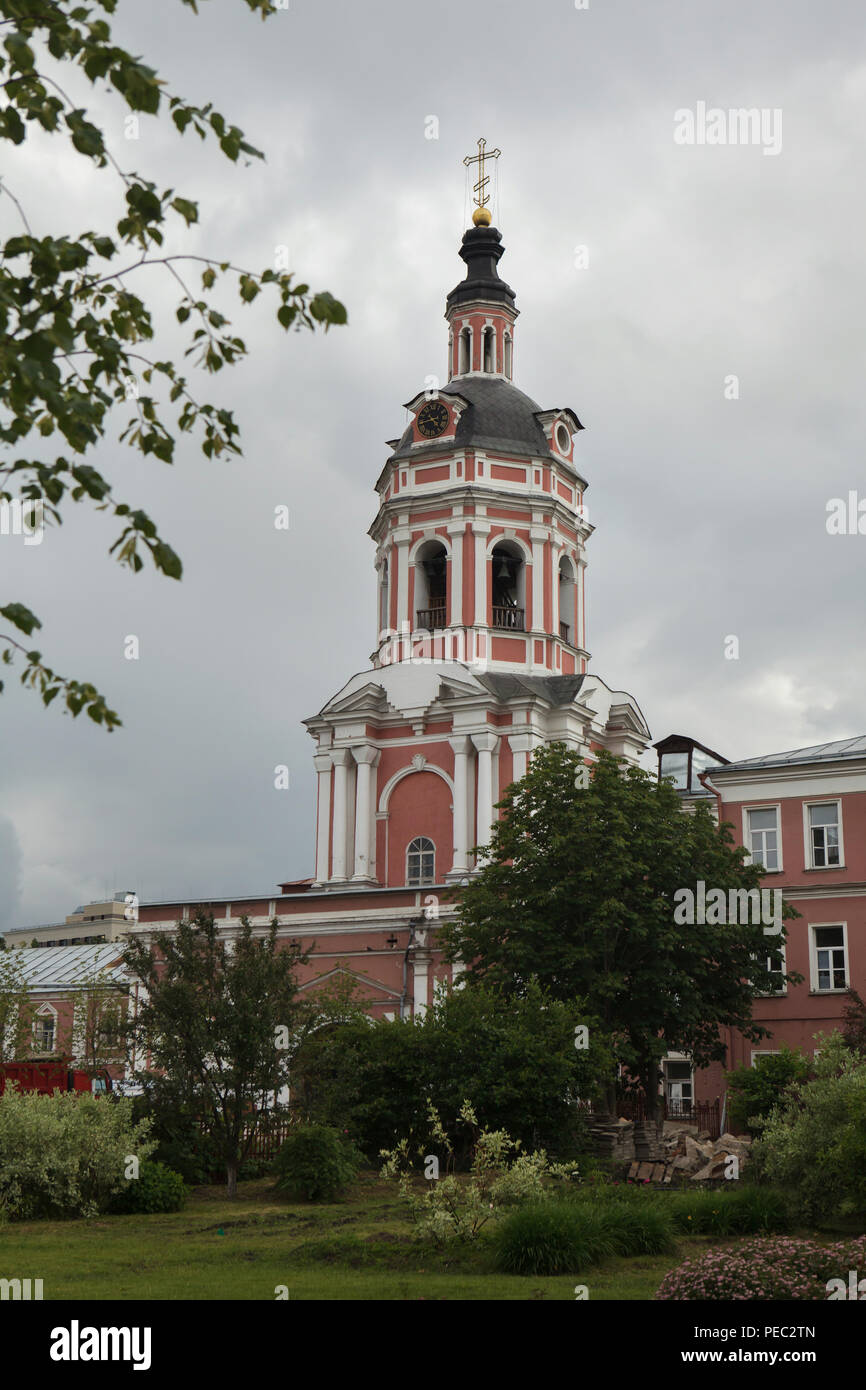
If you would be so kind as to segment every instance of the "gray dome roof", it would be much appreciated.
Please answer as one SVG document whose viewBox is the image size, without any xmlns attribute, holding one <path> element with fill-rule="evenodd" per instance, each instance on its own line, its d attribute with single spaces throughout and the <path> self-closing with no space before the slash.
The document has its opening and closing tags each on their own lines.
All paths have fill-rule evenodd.
<svg viewBox="0 0 866 1390">
<path fill-rule="evenodd" d="M 440 394 L 461 396 L 470 403 L 458 422 L 453 448 L 473 446 L 544 457 L 550 452 L 548 441 L 536 415 L 541 408 L 528 396 L 502 377 L 473 375 L 453 379 L 440 389 Z M 394 458 L 420 452 L 411 449 L 412 427 L 410 422 L 395 450 Z"/>
</svg>

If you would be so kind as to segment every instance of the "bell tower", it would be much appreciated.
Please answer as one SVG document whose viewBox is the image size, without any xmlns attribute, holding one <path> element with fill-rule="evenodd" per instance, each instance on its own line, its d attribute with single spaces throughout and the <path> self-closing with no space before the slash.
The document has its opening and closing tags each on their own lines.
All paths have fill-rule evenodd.
<svg viewBox="0 0 866 1390">
<path fill-rule="evenodd" d="M 516 295 L 498 273 L 504 250 L 501 234 L 491 223 L 484 162 L 498 155 L 479 142 L 479 153 L 465 162 L 478 165 L 475 213 L 458 251 L 467 273 L 445 298 L 448 333 L 447 381 L 430 383 L 405 403 L 408 419 L 377 480 L 378 510 L 369 533 L 376 546 L 376 643 L 370 670 L 358 674 L 306 725 L 317 744 L 315 762 L 319 777 L 316 885 L 325 888 L 418 886 L 459 881 L 474 871 L 473 847 L 488 844 L 497 801 L 509 783 L 522 777 L 535 747 L 557 739 L 591 757 L 601 746 L 636 762 L 649 740 L 649 730 L 635 701 L 589 672 L 585 604 L 586 545 L 592 533 L 584 501 L 587 484 L 575 462 L 575 438 L 584 427 L 568 407 L 542 408 L 514 384 Z"/>
</svg>

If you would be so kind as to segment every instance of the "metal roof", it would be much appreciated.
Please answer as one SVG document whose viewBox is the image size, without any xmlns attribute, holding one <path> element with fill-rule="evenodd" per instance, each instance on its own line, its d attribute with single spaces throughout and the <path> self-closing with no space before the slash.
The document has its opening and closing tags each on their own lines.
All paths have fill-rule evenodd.
<svg viewBox="0 0 866 1390">
<path fill-rule="evenodd" d="M 710 770 L 712 774 L 719 772 L 732 772 L 754 768 L 770 767 L 808 763 L 861 758 L 866 756 L 866 735 L 854 737 L 788 751 L 730 763 Z"/>
<path fill-rule="evenodd" d="M 127 983 L 127 977 L 119 960 L 122 947 L 116 943 L 67 947 L 23 948 L 14 950 L 14 960 L 22 969 L 29 987 L 35 989 L 77 987 L 97 973 L 102 972 L 106 977 L 119 983 Z"/>
</svg>

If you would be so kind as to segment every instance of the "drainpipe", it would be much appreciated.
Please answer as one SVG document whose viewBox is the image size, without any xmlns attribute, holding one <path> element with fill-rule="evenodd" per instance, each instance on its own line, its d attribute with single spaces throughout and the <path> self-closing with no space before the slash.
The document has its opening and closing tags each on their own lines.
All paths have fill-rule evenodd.
<svg viewBox="0 0 866 1390">
<path fill-rule="evenodd" d="M 704 787 L 712 793 L 716 797 L 717 801 L 718 823 L 722 825 L 722 799 L 720 791 L 712 785 L 709 780 L 709 773 L 698 773 L 698 779 Z"/>
</svg>

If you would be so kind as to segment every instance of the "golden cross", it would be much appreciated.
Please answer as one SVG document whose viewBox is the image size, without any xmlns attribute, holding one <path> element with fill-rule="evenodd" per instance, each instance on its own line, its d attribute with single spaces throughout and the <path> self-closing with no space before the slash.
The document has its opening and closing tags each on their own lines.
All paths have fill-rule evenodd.
<svg viewBox="0 0 866 1390">
<path fill-rule="evenodd" d="M 485 175 L 485 160 L 498 158 L 502 152 L 497 148 L 492 151 L 486 151 L 486 141 L 483 137 L 477 141 L 478 154 L 474 156 L 466 156 L 463 161 L 464 165 L 468 166 L 474 163 L 478 164 L 479 177 L 472 190 L 476 194 L 475 201 L 477 207 L 484 208 L 489 201 L 489 196 L 486 192 L 486 186 L 490 183 L 489 175 Z"/>
</svg>

